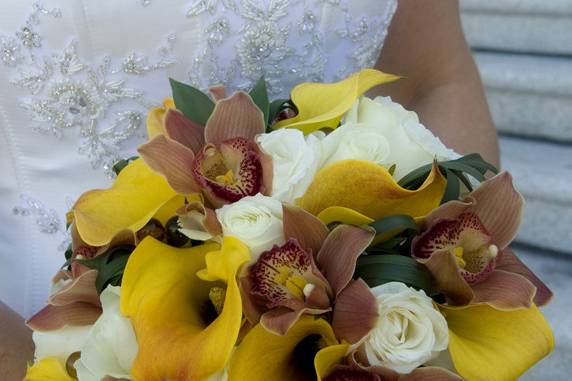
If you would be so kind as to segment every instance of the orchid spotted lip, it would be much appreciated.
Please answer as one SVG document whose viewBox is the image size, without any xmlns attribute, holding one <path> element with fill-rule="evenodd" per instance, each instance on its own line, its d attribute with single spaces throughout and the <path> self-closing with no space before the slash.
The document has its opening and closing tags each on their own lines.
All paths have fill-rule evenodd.
<svg viewBox="0 0 572 381">
<path fill-rule="evenodd" d="M 345 305 L 353 303 L 364 312 L 364 324 L 349 330 L 345 327 L 342 313 L 341 325 L 334 323 L 334 330 L 340 325 L 340 336 L 360 338 L 369 330 L 375 319 L 371 306 L 375 305 L 371 291 L 362 282 L 352 281 L 357 259 L 371 243 L 375 235 L 375 230 L 349 225 L 339 225 L 331 231 L 318 219 L 302 209 L 284 203 L 283 208 L 284 234 L 288 241 L 281 246 L 275 245 L 272 249 L 262 253 L 256 262 L 249 267 L 246 275 L 241 278 L 246 318 L 253 323 L 259 322 L 265 329 L 280 335 L 285 335 L 303 314 L 321 315 L 334 309 L 338 298 Z"/>
<path fill-rule="evenodd" d="M 446 295 L 448 303 L 454 305 L 464 305 L 478 303 L 486 303 L 500 310 L 508 310 L 518 308 L 529 308 L 534 303 L 540 306 L 546 304 L 552 296 L 551 291 L 523 264 L 519 261 L 508 247 L 514 238 L 520 225 L 524 201 L 522 197 L 514 187 L 510 174 L 504 172 L 487 181 L 468 195 L 465 201 L 451 201 L 434 210 L 427 218 L 427 230 L 413 240 L 412 255 L 421 263 L 425 264 L 435 279 L 438 290 Z"/>
<path fill-rule="evenodd" d="M 254 142 L 255 135 L 264 133 L 265 129 L 264 117 L 249 95 L 243 92 L 237 92 L 225 99 L 223 93 L 216 87 L 211 93 L 217 102 L 213 111 L 204 128 L 173 109 L 167 110 L 164 119 L 164 130 L 147 143 L 139 147 L 138 151 L 147 164 L 155 171 L 164 176 L 174 190 L 181 194 L 203 193 L 213 206 L 219 207 L 225 204 L 235 202 L 246 196 L 252 196 L 258 193 L 268 194 L 271 190 L 272 174 L 271 158 L 263 153 Z"/>
</svg>

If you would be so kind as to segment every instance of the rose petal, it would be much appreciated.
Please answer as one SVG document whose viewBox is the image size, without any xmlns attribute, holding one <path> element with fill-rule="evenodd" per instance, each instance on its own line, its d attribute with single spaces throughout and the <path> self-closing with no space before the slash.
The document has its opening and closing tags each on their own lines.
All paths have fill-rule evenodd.
<svg viewBox="0 0 572 381">
<path fill-rule="evenodd" d="M 328 227 L 317 218 L 311 214 L 300 208 L 286 204 L 283 204 L 283 223 L 284 235 L 287 239 L 291 238 L 296 239 L 302 248 L 307 249 L 311 249 L 313 254 L 316 256 L 329 233 Z"/>
<path fill-rule="evenodd" d="M 371 331 L 376 325 L 379 316 L 378 311 L 378 305 L 376 299 L 365 282 L 360 279 L 356 281 L 351 281 L 347 287 L 340 293 L 336 300 L 333 317 L 332 326 L 338 338 L 345 340 L 351 343 L 357 343 Z"/>
<path fill-rule="evenodd" d="M 59 306 L 47 305 L 41 310 L 29 319 L 26 323 L 29 327 L 35 331 L 50 331 L 59 329 L 65 326 L 78 326 L 91 325 L 98 319 L 102 312 L 101 307 L 88 303 L 80 302 Z"/>
<path fill-rule="evenodd" d="M 219 144 L 229 139 L 240 137 L 253 140 L 256 135 L 265 132 L 265 126 L 263 113 L 258 108 L 249 95 L 240 91 L 230 97 L 217 102 L 212 114 L 208 120 L 205 129 L 205 139 L 207 143 Z"/>
<path fill-rule="evenodd" d="M 339 225 L 330 233 L 324 242 L 317 256 L 317 260 L 319 267 L 332 288 L 334 295 L 338 295 L 351 279 L 355 271 L 357 258 L 362 254 L 372 241 L 375 236 L 375 230 L 371 228 L 366 229 L 350 225 Z"/>
<path fill-rule="evenodd" d="M 515 188 L 513 184 L 512 177 L 508 172 L 503 172 L 488 180 L 481 184 L 481 186 L 471 192 L 470 196 L 475 199 L 475 205 L 470 209 L 479 216 L 479 218 L 493 237 L 495 243 L 500 249 L 504 249 L 515 238 L 522 220 L 524 201 L 523 197 Z"/>
<path fill-rule="evenodd" d="M 205 143 L 204 136 L 204 127 L 185 117 L 183 114 L 176 110 L 168 110 L 165 117 L 165 127 L 168 137 L 182 144 L 191 150 L 195 154 L 201 150 Z"/>
<path fill-rule="evenodd" d="M 552 291 L 521 261 L 510 248 L 506 248 L 501 253 L 497 262 L 496 269 L 514 273 L 522 275 L 535 285 L 537 290 L 534 299 L 534 303 L 538 306 L 544 306 L 552 299 L 553 295 Z"/>
<path fill-rule="evenodd" d="M 180 194 L 190 194 L 200 192 L 200 188 L 196 184 L 191 172 L 194 156 L 193 152 L 182 144 L 163 135 L 159 135 L 149 142 L 139 147 L 138 152 L 149 167 L 166 178 L 172 188 Z"/>
<path fill-rule="evenodd" d="M 536 287 L 528 280 L 524 276 L 514 273 L 504 271 L 496 269 L 485 280 L 472 286 L 474 297 L 472 303 L 486 303 L 499 310 L 509 310 L 519 308 L 528 308 L 532 306 L 534 297 L 536 292 Z"/>
</svg>

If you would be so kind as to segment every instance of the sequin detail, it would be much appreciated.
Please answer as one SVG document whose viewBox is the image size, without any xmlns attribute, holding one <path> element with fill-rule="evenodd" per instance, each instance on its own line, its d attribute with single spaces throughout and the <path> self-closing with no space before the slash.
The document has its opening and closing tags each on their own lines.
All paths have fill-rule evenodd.
<svg viewBox="0 0 572 381">
<path fill-rule="evenodd" d="M 65 230 L 65 226 L 63 224 L 56 211 L 53 209 L 46 208 L 41 202 L 26 195 L 21 195 L 20 198 L 22 204 L 13 208 L 13 213 L 16 215 L 35 218 L 35 222 L 41 232 L 48 234 L 54 234 L 59 232 Z"/>
<path fill-rule="evenodd" d="M 144 75 L 167 67 L 175 62 L 172 51 L 176 37 L 170 34 L 157 50 L 156 57 L 150 58 L 136 52 L 129 52 L 125 57 L 117 59 L 106 55 L 98 61 L 90 62 L 84 60 L 78 53 L 78 43 L 73 39 L 60 51 L 47 48 L 39 30 L 42 17 L 62 18 L 62 12 L 58 9 L 48 9 L 35 2 L 31 14 L 20 29 L 11 36 L 0 36 L 0 55 L 3 65 L 15 68 L 11 84 L 27 91 L 28 96 L 21 100 L 21 105 L 30 116 L 37 131 L 60 138 L 65 138 L 68 130 L 79 129 L 80 143 L 77 151 L 90 159 L 93 168 L 102 168 L 112 177 L 112 164 L 121 159 L 120 151 L 124 143 L 132 138 L 143 141 L 143 121 L 146 110 L 154 105 L 141 90 L 129 85 L 131 77 Z"/>
<path fill-rule="evenodd" d="M 350 0 L 317 0 L 313 2 L 298 0 L 275 0 L 271 1 L 249 0 L 222 1 L 208 0 L 196 0 L 191 3 L 187 13 L 189 19 L 203 21 L 204 15 L 216 15 L 207 26 L 204 44 L 191 58 L 191 65 L 188 71 L 190 83 L 204 90 L 215 84 L 225 84 L 233 90 L 245 90 L 263 75 L 267 81 L 269 93 L 274 97 L 286 97 L 294 84 L 310 81 L 327 81 L 338 80 L 364 68 L 374 65 L 381 49 L 389 24 L 397 5 L 395 0 L 380 3 L 373 15 L 364 14 L 353 7 Z M 323 29 L 321 18 L 325 14 L 340 22 Z M 299 7 L 304 9 L 297 18 L 291 17 L 289 10 Z M 332 76 L 324 77 L 329 66 L 337 68 Z M 331 37 L 335 34 L 337 41 L 332 45 Z M 229 49 L 235 49 L 235 55 L 229 55 Z M 353 48 L 341 50 L 344 45 Z M 331 51 L 332 47 L 341 51 Z"/>
</svg>

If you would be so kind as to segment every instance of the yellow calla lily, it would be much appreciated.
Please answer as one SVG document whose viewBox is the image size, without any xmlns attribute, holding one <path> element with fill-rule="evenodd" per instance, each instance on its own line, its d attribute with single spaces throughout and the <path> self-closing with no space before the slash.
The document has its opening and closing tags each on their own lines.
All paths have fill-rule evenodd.
<svg viewBox="0 0 572 381">
<path fill-rule="evenodd" d="M 394 81 L 401 77 L 372 69 L 364 69 L 339 82 L 333 83 L 303 83 L 294 87 L 291 93 L 291 98 L 298 110 L 298 116 L 278 122 L 273 128 L 280 128 L 285 127 L 298 129 L 307 134 L 325 127 L 336 128 L 342 117 L 352 106 L 356 99 L 374 86 Z"/>
<path fill-rule="evenodd" d="M 508 311 L 500 311 L 486 304 L 480 304 L 463 307 L 453 307 L 439 306 L 447 319 L 449 330 L 449 351 L 456 369 L 461 376 L 468 380 L 507 381 L 515 380 L 523 373 L 541 359 L 552 351 L 554 344 L 553 335 L 545 319 L 536 306 L 526 309 L 520 309 Z"/>
<path fill-rule="evenodd" d="M 329 346 L 320 350 L 316 355 L 314 362 L 315 367 L 318 379 L 320 381 L 328 375 L 331 371 L 334 366 L 339 364 L 343 362 L 348 353 L 350 349 L 350 344 L 339 344 L 335 345 Z"/>
<path fill-rule="evenodd" d="M 174 101 L 172 97 L 168 97 L 163 100 L 163 107 L 154 108 L 150 110 L 147 116 L 147 126 L 148 140 L 150 140 L 154 137 L 158 135 L 163 135 L 166 133 L 164 125 L 165 116 L 168 109 L 175 109 Z"/>
<path fill-rule="evenodd" d="M 76 379 L 70 376 L 67 372 L 64 364 L 58 359 L 54 357 L 48 357 L 40 360 L 27 369 L 27 372 L 24 381 L 75 381 Z"/>
<path fill-rule="evenodd" d="M 383 167 L 370 162 L 358 160 L 343 160 L 325 167 L 317 173 L 312 183 L 302 198 L 297 201 L 300 206 L 315 215 L 322 215 L 322 219 L 344 217 L 350 221 L 369 221 L 362 216 L 375 220 L 395 214 L 405 214 L 416 218 L 424 216 L 439 205 L 446 187 L 446 180 L 435 165 L 421 187 L 416 190 L 408 190 L 400 187 L 388 171 Z M 332 207 L 339 207 L 334 209 L 327 209 Z"/>
<path fill-rule="evenodd" d="M 183 205 L 182 198 L 171 188 L 163 177 L 154 173 L 142 160 L 138 159 L 131 163 L 121 171 L 111 188 L 103 190 L 94 190 L 84 193 L 77 201 L 72 209 L 74 219 L 78 232 L 85 243 L 95 247 L 107 245 L 115 235 L 121 231 L 127 229 L 135 232 L 143 227 L 163 206 L 168 205 L 167 209 L 162 210 L 161 218 L 165 219 L 168 208 L 174 208 L 174 204 Z M 174 210 L 171 216 L 175 215 Z"/>
<path fill-rule="evenodd" d="M 187 381 L 202 380 L 223 369 L 231 354 L 240 330 L 242 319 L 242 304 L 239 290 L 235 277 L 239 267 L 249 257 L 249 253 L 236 239 L 226 238 L 220 251 L 218 244 L 206 244 L 187 249 L 179 249 L 164 244 L 148 236 L 137 247 L 130 257 L 123 277 L 121 299 L 121 313 L 131 318 L 140 349 L 132 369 L 133 379 Z M 207 255 L 229 260 L 218 261 L 212 268 L 211 274 L 224 282 L 206 282 L 197 277 L 197 272 L 205 267 L 205 259 Z M 213 301 L 213 289 L 218 298 Z"/>
<path fill-rule="evenodd" d="M 301 317 L 295 325 L 290 328 L 287 335 L 281 336 L 275 335 L 266 330 L 260 325 L 255 326 L 248 334 L 237 348 L 231 360 L 229 367 L 229 381 L 264 381 L 271 380 L 276 381 L 313 380 L 315 377 L 312 348 L 316 349 L 316 345 L 324 347 L 339 344 L 332 329 L 328 322 L 324 320 L 305 315 Z M 303 360 L 309 361 L 307 364 L 302 364 Z M 304 351 L 304 345 L 308 350 Z"/>
</svg>

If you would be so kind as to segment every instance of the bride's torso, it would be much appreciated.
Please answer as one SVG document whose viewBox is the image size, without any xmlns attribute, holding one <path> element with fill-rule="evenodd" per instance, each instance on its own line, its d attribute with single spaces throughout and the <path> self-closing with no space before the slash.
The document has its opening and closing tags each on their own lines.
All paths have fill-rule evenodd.
<svg viewBox="0 0 572 381">
<path fill-rule="evenodd" d="M 0 224 L 0 299 L 27 316 L 44 303 L 52 275 L 63 262 L 62 243 L 65 239 L 65 212 L 76 197 L 87 189 L 109 186 L 110 165 L 117 160 L 132 155 L 137 145 L 144 140 L 146 109 L 160 103 L 170 92 L 167 78 L 172 77 L 204 89 L 214 84 L 224 84 L 232 89 L 247 88 L 262 75 L 267 79 L 271 98 L 286 97 L 294 84 L 306 81 L 333 81 L 375 63 L 398 0 L 46 0 L 39 2 L 16 0 L 4 0 L 0 6 Z"/>
</svg>

